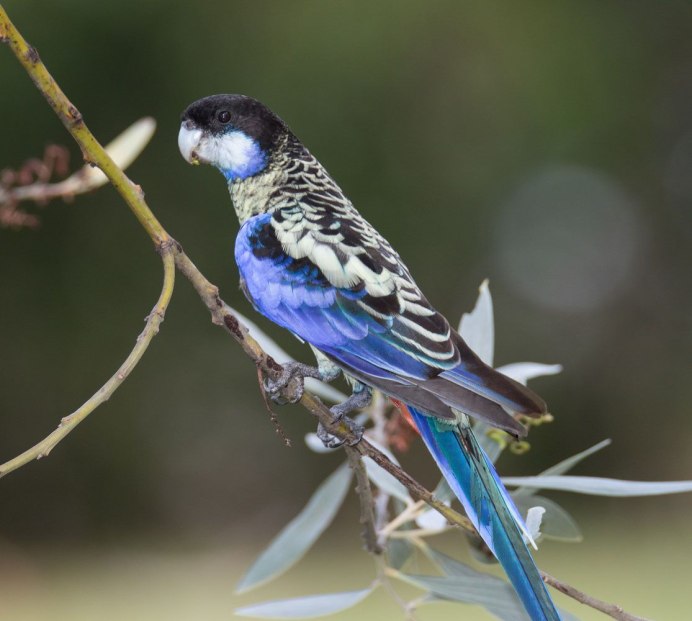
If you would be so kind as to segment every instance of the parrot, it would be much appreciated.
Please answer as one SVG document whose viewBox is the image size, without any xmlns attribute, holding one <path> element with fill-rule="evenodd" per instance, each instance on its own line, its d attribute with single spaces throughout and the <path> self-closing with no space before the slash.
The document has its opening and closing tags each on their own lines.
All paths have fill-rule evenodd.
<svg viewBox="0 0 692 621">
<path fill-rule="evenodd" d="M 405 411 L 476 530 L 502 566 L 532 621 L 557 621 L 561 619 L 527 547 L 533 542 L 520 514 L 473 431 L 472 418 L 521 438 L 527 431 L 516 417 L 540 417 L 547 413 L 546 403 L 534 392 L 482 362 L 442 314 L 435 309 L 421 291 L 403 261 L 385 238 L 361 215 L 327 171 L 278 115 L 255 98 L 238 94 L 209 95 L 192 103 L 182 113 L 177 146 L 188 163 L 212 165 L 224 175 L 240 226 L 233 249 L 243 291 L 256 311 L 311 346 L 318 364 L 286 363 L 279 378 L 265 385 L 274 396 L 296 376 L 332 381 L 343 373 L 354 389 L 347 400 L 330 408 L 333 415 L 363 434 L 347 414 L 368 404 L 374 388 L 391 398 Z M 317 433 L 327 446 L 337 446 L 337 440 L 320 427 Z"/>
</svg>

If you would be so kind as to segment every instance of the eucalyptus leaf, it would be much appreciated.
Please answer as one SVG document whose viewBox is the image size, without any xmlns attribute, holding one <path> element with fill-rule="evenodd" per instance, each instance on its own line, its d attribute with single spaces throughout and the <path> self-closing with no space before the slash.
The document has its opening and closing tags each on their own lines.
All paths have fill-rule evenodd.
<svg viewBox="0 0 692 621">
<path fill-rule="evenodd" d="M 399 461 L 389 448 L 380 443 L 368 435 L 368 441 L 376 448 L 381 452 L 387 456 L 392 462 L 398 466 L 400 465 Z M 355 420 L 360 424 L 364 424 L 364 421 L 357 419 Z"/>
<path fill-rule="evenodd" d="M 520 383 L 526 385 L 529 380 L 538 377 L 559 374 L 562 370 L 562 366 L 558 364 L 548 364 L 529 362 L 519 362 L 505 365 L 497 368 L 498 371 Z"/>
<path fill-rule="evenodd" d="M 419 515 L 416 519 L 416 523 L 418 527 L 427 531 L 441 531 L 447 529 L 450 524 L 444 516 L 434 509 L 428 509 Z M 449 502 L 444 503 L 449 506 Z"/>
<path fill-rule="evenodd" d="M 562 507 L 554 501 L 539 495 L 532 495 L 514 498 L 515 503 L 522 514 L 526 514 L 529 509 L 537 506 L 545 509 L 540 528 L 542 535 L 546 538 L 570 542 L 578 542 L 582 540 L 582 534 L 574 518 Z"/>
<path fill-rule="evenodd" d="M 241 616 L 268 619 L 301 619 L 319 617 L 337 613 L 352 607 L 361 602 L 373 591 L 373 586 L 364 590 L 318 595 L 314 595 L 284 600 L 271 601 L 252 605 L 236 609 L 235 614 Z"/>
<path fill-rule="evenodd" d="M 105 147 L 108 154 L 122 171 L 127 169 L 130 165 L 141 153 L 152 138 L 156 128 L 156 121 L 150 117 L 146 117 L 137 121 L 125 130 Z M 58 184 L 61 193 L 81 193 L 93 190 L 108 183 L 108 178 L 100 169 L 87 164 L 74 174 Z"/>
<path fill-rule="evenodd" d="M 568 471 L 586 458 L 595 453 L 610 445 L 612 440 L 606 439 L 589 448 L 560 462 L 540 473 L 538 476 L 561 475 Z M 511 493 L 516 503 L 522 496 L 529 496 L 539 491 L 535 488 L 525 487 L 521 487 Z"/>
<path fill-rule="evenodd" d="M 692 492 L 692 481 L 643 482 L 594 477 L 578 476 L 534 476 L 530 477 L 503 477 L 502 479 L 505 485 L 564 491 L 594 495 L 618 497 L 660 495 L 679 493 Z"/>
<path fill-rule="evenodd" d="M 433 593 L 427 593 L 419 599 L 417 601 L 418 606 L 455 601 Z M 558 609 L 560 614 L 561 621 L 579 621 L 578 617 L 563 609 Z M 526 615 L 518 617 L 503 617 L 496 614 L 500 619 L 506 618 L 511 619 L 515 618 L 522 619 L 527 619 Z"/>
<path fill-rule="evenodd" d="M 492 366 L 494 354 L 494 328 L 493 305 L 487 279 L 480 284 L 478 299 L 472 311 L 462 315 L 459 327 L 459 333 L 470 348 L 488 365 Z"/>
<path fill-rule="evenodd" d="M 363 461 L 369 478 L 377 487 L 385 493 L 404 502 L 408 506 L 413 502 L 407 489 L 398 480 L 376 463 L 370 457 L 365 457 Z M 369 442 L 376 448 L 383 453 L 396 465 L 400 465 L 396 457 L 389 449 L 372 438 L 368 437 Z"/>
<path fill-rule="evenodd" d="M 514 590 L 509 583 L 497 577 L 477 571 L 471 567 L 430 547 L 424 550 L 428 556 L 446 575 L 441 577 L 431 576 L 419 576 L 397 572 L 397 578 L 429 591 L 429 595 L 421 603 L 434 602 L 436 598 L 480 605 L 503 621 L 531 621 Z M 577 621 L 576 617 L 560 609 L 561 621 Z"/>
<path fill-rule="evenodd" d="M 456 497 L 455 496 L 454 493 L 445 478 L 441 478 L 437 485 L 433 491 L 433 495 L 442 502 L 449 502 Z"/>
<path fill-rule="evenodd" d="M 330 453 L 340 449 L 340 447 L 331 448 L 326 446 L 325 445 L 315 432 L 309 432 L 304 436 L 304 440 L 307 447 L 314 452 L 320 454 Z"/>
<path fill-rule="evenodd" d="M 364 457 L 363 461 L 368 476 L 375 486 L 385 493 L 399 499 L 408 505 L 413 502 L 407 489 L 395 478 L 388 472 L 368 457 Z"/>
<path fill-rule="evenodd" d="M 540 473 L 539 476 L 560 475 L 564 474 L 586 458 L 608 446 L 613 442 L 609 439 L 606 439 L 593 446 L 575 455 L 564 460 Z"/>
<path fill-rule="evenodd" d="M 479 572 L 470 566 L 447 555 L 429 546 L 424 550 L 429 559 L 445 574 L 450 576 L 463 577 L 471 579 L 487 579 L 492 582 L 499 584 L 504 582 L 501 579 Z"/>
<path fill-rule="evenodd" d="M 423 589 L 445 599 L 464 603 L 481 605 L 498 618 L 504 621 L 531 621 L 522 604 L 512 587 L 507 583 L 490 575 L 477 573 L 477 576 L 428 576 L 399 573 L 395 576 L 404 582 Z"/>
<path fill-rule="evenodd" d="M 401 569 L 413 554 L 415 547 L 408 539 L 393 538 L 388 540 L 386 551 L 388 563 L 389 566 L 395 569 Z"/>
<path fill-rule="evenodd" d="M 344 463 L 318 487 L 300 514 L 287 524 L 258 558 L 236 587 L 237 592 L 244 592 L 271 580 L 288 569 L 303 557 L 332 521 L 343 501 L 349 488 L 352 476 L 350 468 Z"/>
</svg>

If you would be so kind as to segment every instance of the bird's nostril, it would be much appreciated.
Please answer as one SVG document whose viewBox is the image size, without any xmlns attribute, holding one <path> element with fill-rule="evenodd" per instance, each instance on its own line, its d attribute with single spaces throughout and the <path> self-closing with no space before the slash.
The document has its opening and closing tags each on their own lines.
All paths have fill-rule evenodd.
<svg viewBox="0 0 692 621">
<path fill-rule="evenodd" d="M 195 125 L 193 121 L 190 119 L 186 119 L 183 123 L 183 127 L 188 130 L 191 130 L 195 129 Z"/>
</svg>

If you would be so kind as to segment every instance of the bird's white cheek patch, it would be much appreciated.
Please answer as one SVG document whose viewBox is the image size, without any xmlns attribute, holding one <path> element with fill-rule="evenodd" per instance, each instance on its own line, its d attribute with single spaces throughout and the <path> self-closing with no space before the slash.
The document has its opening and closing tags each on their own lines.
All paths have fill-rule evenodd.
<svg viewBox="0 0 692 621">
<path fill-rule="evenodd" d="M 180 152 L 184 159 L 190 163 L 195 163 L 194 160 L 193 153 L 197 147 L 202 136 L 202 130 L 198 129 L 190 129 L 185 126 L 185 122 L 181 125 L 178 137 L 178 144 Z"/>
<path fill-rule="evenodd" d="M 213 145 L 209 145 L 209 151 L 214 150 L 213 156 L 209 157 L 209 161 L 219 168 L 228 179 L 244 178 L 252 175 L 263 169 L 266 164 L 266 157 L 255 140 L 240 131 L 232 131 L 215 139 Z"/>
</svg>

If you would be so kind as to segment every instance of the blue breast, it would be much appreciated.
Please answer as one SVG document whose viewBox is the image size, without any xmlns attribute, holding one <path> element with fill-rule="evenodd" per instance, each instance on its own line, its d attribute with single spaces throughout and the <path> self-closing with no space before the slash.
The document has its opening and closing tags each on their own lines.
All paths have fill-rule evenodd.
<svg viewBox="0 0 692 621">
<path fill-rule="evenodd" d="M 334 345 L 342 342 L 347 335 L 355 336 L 353 326 L 337 321 L 331 321 L 321 312 L 335 304 L 336 292 L 316 267 L 306 259 L 296 260 L 284 253 L 273 231 L 270 214 L 261 214 L 250 219 L 241 228 L 236 241 L 235 256 L 248 296 L 259 312 L 310 342 L 328 343 Z"/>
</svg>

